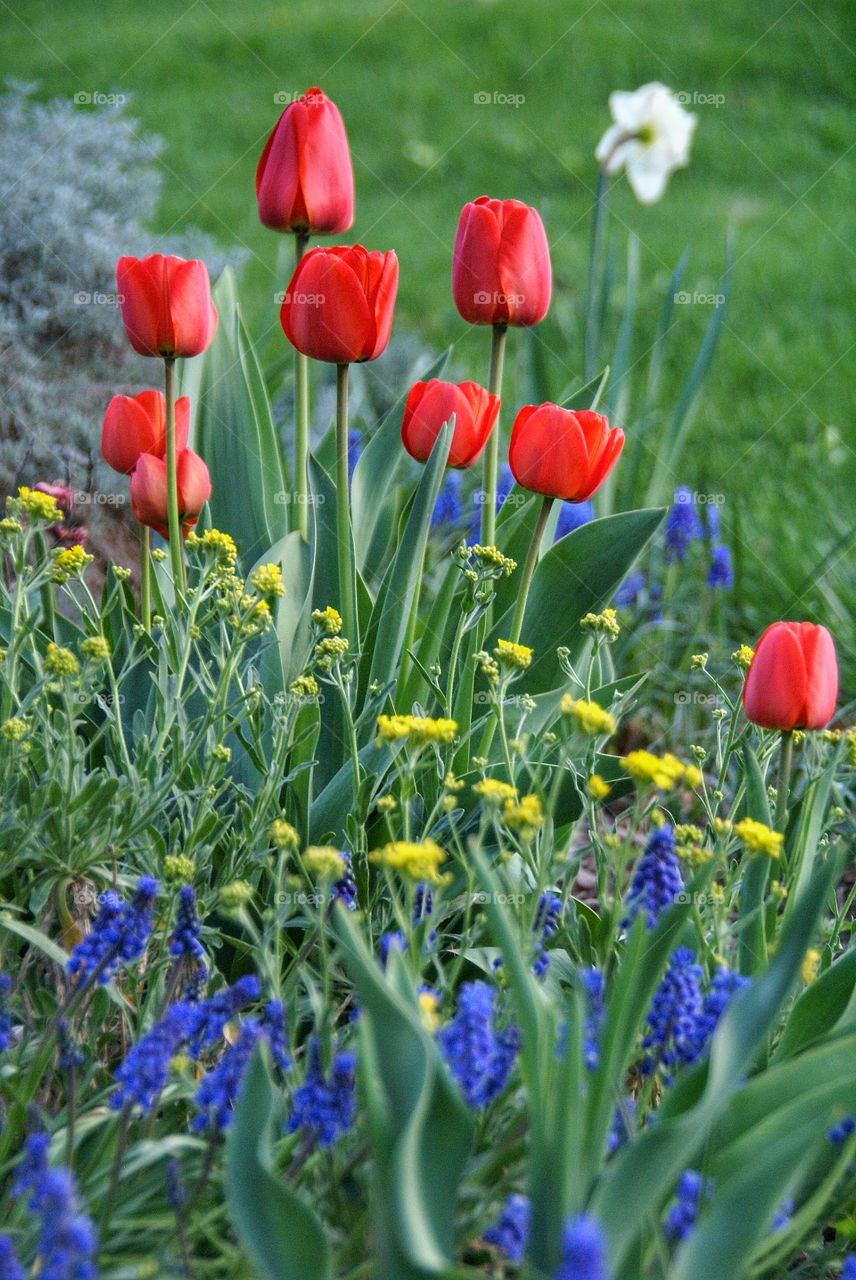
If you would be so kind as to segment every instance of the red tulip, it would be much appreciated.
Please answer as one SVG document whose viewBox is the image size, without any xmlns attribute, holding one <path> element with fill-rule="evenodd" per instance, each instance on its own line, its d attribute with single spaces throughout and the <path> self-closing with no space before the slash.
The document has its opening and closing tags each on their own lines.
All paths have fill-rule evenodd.
<svg viewBox="0 0 856 1280">
<path fill-rule="evenodd" d="M 141 454 L 149 454 L 161 458 L 166 456 L 166 399 L 159 390 L 147 390 L 134 397 L 119 395 L 113 397 L 106 411 L 102 433 L 102 452 L 105 459 L 114 470 L 126 474 L 132 473 Z M 180 397 L 175 404 L 176 447 L 179 452 L 187 447 L 190 419 L 190 403 L 188 397 Z"/>
<path fill-rule="evenodd" d="M 622 451 L 625 437 L 621 428 L 610 428 L 607 417 L 589 410 L 569 411 L 549 402 L 538 406 L 526 406 L 520 410 L 512 430 L 509 455 L 509 464 L 517 482 L 529 490 L 567 501 L 581 502 L 592 496 L 610 474 Z"/>
<path fill-rule="evenodd" d="M 372 360 L 383 354 L 389 340 L 398 285 L 398 259 L 394 252 L 368 251 L 359 244 L 352 247 L 316 248 L 307 253 L 295 270 L 281 309 L 281 323 L 287 338 L 303 354 L 322 361 L 340 364 Z"/>
<path fill-rule="evenodd" d="M 274 230 L 307 234 L 342 234 L 352 226 L 354 219 L 354 177 L 345 126 L 338 108 L 319 88 L 311 88 L 303 96 L 286 107 L 268 139 L 257 168 L 256 187 L 260 220 Z"/>
<path fill-rule="evenodd" d="M 531 326 L 542 321 L 550 306 L 552 282 L 550 252 L 543 223 L 537 211 L 517 200 L 497 200 L 484 196 L 464 206 L 460 217 L 454 253 L 452 277 L 454 301 L 462 317 L 471 324 Z"/>
<path fill-rule="evenodd" d="M 155 254 L 142 258 L 122 257 L 117 265 L 117 280 L 122 316 L 131 345 L 140 355 L 160 357 L 192 357 L 206 350 L 213 339 L 217 328 L 218 314 L 212 299 L 207 268 L 201 260 L 185 260 L 177 257 Z"/>
<path fill-rule="evenodd" d="M 447 465 L 456 468 L 470 467 L 480 455 L 495 425 L 500 407 L 500 397 L 490 394 L 476 382 L 454 383 L 433 379 L 427 382 L 418 382 L 411 388 L 406 401 L 402 426 L 402 441 L 409 454 L 421 462 L 427 461 L 442 426 L 454 415 L 456 423 Z"/>
<path fill-rule="evenodd" d="M 764 630 L 747 674 L 743 695 L 744 710 L 749 720 L 765 728 L 782 730 L 823 728 L 835 715 L 839 678 L 834 641 L 825 627 L 805 622 L 776 622 Z"/>
<path fill-rule="evenodd" d="M 130 487 L 131 500 L 134 513 L 139 522 L 153 528 L 163 536 L 168 537 L 167 471 L 164 459 L 143 453 L 139 458 L 131 478 Z M 195 524 L 212 491 L 208 469 L 202 458 L 190 449 L 184 449 L 177 456 L 178 504 L 182 533 L 186 534 Z"/>
</svg>

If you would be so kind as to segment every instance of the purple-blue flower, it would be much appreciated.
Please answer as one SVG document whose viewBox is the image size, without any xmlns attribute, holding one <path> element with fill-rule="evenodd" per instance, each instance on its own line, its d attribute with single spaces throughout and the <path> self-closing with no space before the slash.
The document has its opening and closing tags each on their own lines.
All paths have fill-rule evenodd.
<svg viewBox="0 0 856 1280">
<path fill-rule="evenodd" d="M 145 1114 L 155 1107 L 168 1080 L 170 1063 L 193 1033 L 200 1007 L 189 1002 L 180 1002 L 170 1007 L 165 1014 L 131 1049 L 114 1074 L 119 1087 L 110 1099 L 111 1108 L 118 1109 L 127 1104 L 139 1106 Z"/>
<path fill-rule="evenodd" d="M 79 975 L 82 982 L 91 981 L 96 977 L 100 983 L 107 984 L 122 963 L 129 964 L 143 953 L 153 926 L 153 907 L 159 888 L 157 881 L 150 877 L 142 877 L 139 882 L 132 902 L 128 904 L 111 890 L 105 893 L 89 934 L 75 946 L 67 962 L 67 970 L 73 976 Z"/>
<path fill-rule="evenodd" d="M 486 982 L 474 981 L 464 983 L 460 989 L 457 1015 L 439 1034 L 439 1043 L 451 1071 L 467 1101 L 473 1107 L 484 1107 L 504 1090 L 514 1064 L 520 1041 L 518 1028 L 512 1026 L 502 1030 L 497 1029 L 495 1014 L 496 990 Z"/>
<path fill-rule="evenodd" d="M 592 1215 L 580 1214 L 569 1221 L 564 1231 L 562 1260 L 553 1280 L 607 1280 L 605 1242 L 602 1230 L 597 1220 Z"/>
<path fill-rule="evenodd" d="M 730 590 L 734 584 L 734 574 L 730 547 L 725 544 L 719 544 L 713 548 L 711 555 L 711 563 L 707 578 L 707 585 L 712 589 Z"/>
<path fill-rule="evenodd" d="M 688 1238 L 695 1228 L 703 1197 L 710 1195 L 710 1186 L 699 1172 L 689 1169 L 682 1173 L 677 1186 L 675 1202 L 667 1215 L 665 1227 L 666 1235 L 670 1243 L 676 1244 Z"/>
<path fill-rule="evenodd" d="M 17 1258 L 12 1239 L 7 1235 L 0 1235 L 0 1280 L 26 1280 L 27 1274 L 25 1269 Z"/>
<path fill-rule="evenodd" d="M 623 927 L 629 928 L 640 911 L 644 913 L 649 929 L 653 927 L 664 912 L 684 889 L 679 860 L 676 853 L 673 827 L 667 824 L 653 832 L 643 855 L 636 865 L 627 901 Z"/>
<path fill-rule="evenodd" d="M 331 892 L 333 898 L 341 900 L 347 909 L 351 911 L 356 910 L 357 902 L 357 885 L 353 873 L 352 854 L 347 851 L 338 851 L 345 865 L 344 874 L 333 884 Z"/>
<path fill-rule="evenodd" d="M 256 1046 L 265 1036 L 264 1028 L 256 1018 L 246 1018 L 243 1023 L 235 1043 L 227 1049 L 217 1064 L 202 1080 L 197 1090 L 194 1101 L 199 1113 L 192 1122 L 192 1128 L 198 1132 L 214 1130 L 221 1132 L 227 1128 L 231 1121 L 234 1107 L 243 1079 Z"/>
<path fill-rule="evenodd" d="M 484 1241 L 499 1249 L 511 1262 L 518 1264 L 522 1262 L 525 1256 L 529 1233 L 531 1212 L 529 1199 L 524 1195 L 516 1193 L 509 1196 L 497 1221 L 484 1232 Z"/>
<path fill-rule="evenodd" d="M 691 543 L 703 537 L 704 530 L 696 510 L 694 496 L 691 490 L 685 486 L 679 486 L 675 491 L 673 504 L 666 519 L 665 536 L 667 559 L 670 563 L 685 560 Z"/>
<path fill-rule="evenodd" d="M 583 1031 L 583 1053 L 586 1066 L 591 1072 L 597 1068 L 600 1058 L 600 1034 L 606 1013 L 605 998 L 606 983 L 604 974 L 596 967 L 580 970 L 580 979 L 586 998 L 586 1013 Z"/>
<path fill-rule="evenodd" d="M 170 943 L 170 955 L 177 959 L 182 958 L 198 961 L 204 958 L 204 951 L 200 939 L 202 926 L 198 911 L 195 889 L 190 885 L 185 885 L 181 888 L 175 926 Z"/>
<path fill-rule="evenodd" d="M 595 519 L 595 512 L 593 504 L 589 501 L 578 502 L 563 502 L 560 507 L 554 542 Z"/>
<path fill-rule="evenodd" d="M 643 1066 L 648 1074 L 662 1065 L 666 1069 L 665 1078 L 670 1082 L 672 1069 L 681 1063 L 694 1062 L 700 1053 L 699 1024 L 703 1008 L 701 985 L 703 970 L 696 962 L 695 952 L 685 947 L 679 947 L 674 952 L 667 970 L 654 995 L 648 1015 L 648 1030 L 643 1040 L 643 1048 L 648 1051 Z"/>
<path fill-rule="evenodd" d="M 48 1165 L 49 1136 L 40 1132 L 30 1136 L 25 1143 L 25 1158 L 18 1170 L 12 1193 L 19 1196 L 29 1191 L 28 1209 L 40 1219 L 37 1247 L 40 1280 L 96 1280 L 98 1272 L 93 1260 L 99 1247 L 93 1222 L 81 1208 L 75 1178 L 66 1167 L 53 1168 Z"/>
<path fill-rule="evenodd" d="M 316 1036 L 309 1046 L 307 1068 L 303 1084 L 295 1091 L 291 1116 L 288 1123 L 288 1133 L 302 1131 L 306 1137 L 325 1148 L 330 1147 L 343 1134 L 352 1128 L 356 1116 L 355 1089 L 356 1055 L 349 1052 L 340 1052 L 335 1055 L 326 1077 L 323 1068 L 320 1042 Z"/>
<path fill-rule="evenodd" d="M 438 496 L 431 518 L 432 527 L 439 527 L 456 523 L 460 521 L 462 514 L 462 483 L 460 473 L 456 470 L 450 470 L 447 475 L 443 486 Z"/>
</svg>

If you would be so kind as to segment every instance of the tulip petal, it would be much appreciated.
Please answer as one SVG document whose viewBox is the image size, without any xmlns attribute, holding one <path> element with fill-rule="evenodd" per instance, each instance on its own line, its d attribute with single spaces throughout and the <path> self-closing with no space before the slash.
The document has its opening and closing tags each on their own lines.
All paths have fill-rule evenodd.
<svg viewBox="0 0 856 1280">
<path fill-rule="evenodd" d="M 806 665 L 798 636 L 788 623 L 773 623 L 761 636 L 748 672 L 743 693 L 744 708 L 748 718 L 762 727 L 784 730 L 794 729 L 799 723 L 804 713 L 807 685 Z"/>
<path fill-rule="evenodd" d="M 817 729 L 825 727 L 834 716 L 838 697 L 839 677 L 837 658 L 833 638 L 825 627 L 805 623 L 799 628 L 807 675 L 805 704 L 800 722 L 806 729 Z"/>
</svg>

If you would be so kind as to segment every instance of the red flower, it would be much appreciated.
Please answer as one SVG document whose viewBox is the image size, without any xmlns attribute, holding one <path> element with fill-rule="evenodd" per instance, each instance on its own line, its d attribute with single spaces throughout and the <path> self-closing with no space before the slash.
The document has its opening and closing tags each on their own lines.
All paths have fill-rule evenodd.
<svg viewBox="0 0 856 1280">
<path fill-rule="evenodd" d="M 765 728 L 782 730 L 823 728 L 834 717 L 838 692 L 839 676 L 834 642 L 826 628 L 806 622 L 776 622 L 767 628 L 762 635 L 748 671 L 743 693 L 744 710 L 749 720 Z"/>
<path fill-rule="evenodd" d="M 166 456 L 166 399 L 159 390 L 146 390 L 134 397 L 119 395 L 113 397 L 106 411 L 102 432 L 102 453 L 108 464 L 117 471 L 128 475 L 132 472 L 141 454 L 149 454 L 161 458 Z M 175 410 L 176 432 L 176 447 L 179 452 L 187 447 L 190 416 L 190 402 L 186 396 L 176 400 Z"/>
<path fill-rule="evenodd" d="M 442 426 L 454 415 L 456 422 L 447 465 L 457 468 L 469 467 L 478 459 L 494 427 L 500 408 L 500 399 L 474 382 L 455 383 L 433 379 L 428 382 L 418 382 L 411 388 L 406 401 L 402 426 L 403 445 L 411 456 L 422 462 L 427 461 Z"/>
<path fill-rule="evenodd" d="M 484 196 L 464 206 L 459 223 L 454 253 L 452 277 L 454 301 L 462 317 L 472 324 L 531 326 L 542 321 L 550 306 L 552 282 L 550 251 L 542 221 L 537 211 L 517 200 L 497 200 Z"/>
<path fill-rule="evenodd" d="M 345 126 L 338 108 L 319 88 L 311 88 L 303 96 L 286 107 L 268 139 L 257 168 L 256 187 L 260 220 L 274 230 L 307 234 L 342 234 L 352 226 L 354 219 L 354 177 Z"/>
<path fill-rule="evenodd" d="M 372 360 L 382 354 L 389 342 L 398 283 L 398 259 L 394 252 L 368 251 L 359 244 L 352 247 L 316 248 L 309 251 L 297 266 L 282 305 L 280 320 L 287 338 L 303 354 L 322 361 L 340 364 Z"/>
<path fill-rule="evenodd" d="M 624 432 L 619 428 L 610 428 L 607 417 L 589 410 L 569 411 L 549 402 L 538 406 L 527 406 L 520 410 L 512 430 L 509 455 L 509 463 L 516 480 L 523 487 L 538 493 L 567 501 L 582 502 L 596 492 L 615 466 L 624 446 Z"/>
<path fill-rule="evenodd" d="M 213 339 L 217 328 L 218 314 L 212 299 L 207 268 L 202 261 L 155 254 L 142 258 L 122 257 L 117 265 L 117 280 L 122 316 L 131 345 L 142 355 L 160 357 L 192 357 L 206 350 Z"/>
<path fill-rule="evenodd" d="M 145 453 L 140 456 L 131 478 L 130 493 L 134 513 L 139 522 L 154 529 L 164 537 L 168 536 L 167 473 L 165 460 Z M 202 458 L 190 449 L 184 449 L 177 456 L 178 506 L 183 535 L 187 533 L 195 524 L 212 491 L 208 469 Z"/>
</svg>

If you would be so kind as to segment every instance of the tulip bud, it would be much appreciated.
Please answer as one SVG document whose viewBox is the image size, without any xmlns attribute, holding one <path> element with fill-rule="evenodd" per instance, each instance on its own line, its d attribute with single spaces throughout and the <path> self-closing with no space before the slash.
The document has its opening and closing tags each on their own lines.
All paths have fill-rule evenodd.
<svg viewBox="0 0 856 1280">
<path fill-rule="evenodd" d="M 834 642 L 826 628 L 806 622 L 776 622 L 767 628 L 761 636 L 747 674 L 743 695 L 744 709 L 748 719 L 764 728 L 784 730 L 824 728 L 835 714 L 839 680 L 838 666 Z"/>
<path fill-rule="evenodd" d="M 402 441 L 409 454 L 420 462 L 427 461 L 442 427 L 454 414 L 455 426 L 448 461 L 449 467 L 462 468 L 472 466 L 481 453 L 495 425 L 500 407 L 500 399 L 474 382 L 454 383 L 433 379 L 428 382 L 418 382 L 411 388 L 406 401 L 402 426 Z"/>
<path fill-rule="evenodd" d="M 522 327 L 532 326 L 544 319 L 550 305 L 552 284 L 550 252 L 542 220 L 536 210 L 516 200 L 498 200 L 483 196 L 465 206 L 461 213 L 454 252 L 452 278 L 454 301 L 461 316 L 470 323 Z"/>
<path fill-rule="evenodd" d="M 342 234 L 352 226 L 354 219 L 354 177 L 345 126 L 338 108 L 319 88 L 311 88 L 301 97 L 287 106 L 269 137 L 257 167 L 256 188 L 260 220 L 274 230 L 304 234 Z"/>
<path fill-rule="evenodd" d="M 141 454 L 131 478 L 130 491 L 133 510 L 139 522 L 154 529 L 164 537 L 168 537 L 168 495 L 166 462 L 149 454 Z M 177 456 L 178 507 L 183 536 L 193 527 L 211 494 L 211 485 L 208 469 L 202 458 L 190 449 L 184 449 Z"/>
<path fill-rule="evenodd" d="M 307 253 L 297 266 L 282 305 L 281 322 L 287 338 L 302 354 L 322 361 L 339 364 L 373 360 L 383 353 L 389 340 L 398 285 L 398 259 L 394 252 L 368 251 L 360 245 L 350 247 L 316 248 Z"/>
<path fill-rule="evenodd" d="M 592 496 L 606 479 L 617 462 L 624 445 L 624 432 L 619 428 L 610 428 L 607 417 L 589 410 L 569 411 L 549 402 L 538 406 L 527 406 L 520 410 L 512 430 L 508 463 L 517 482 L 529 490 L 566 501 L 581 502 Z"/>
<path fill-rule="evenodd" d="M 208 348 L 217 330 L 218 314 L 212 299 L 207 267 L 201 260 L 185 260 L 177 257 L 155 254 L 142 258 L 122 257 L 117 265 L 117 280 L 122 317 L 130 343 L 140 355 L 169 358 L 196 356 Z"/>
<path fill-rule="evenodd" d="M 162 392 L 155 390 L 147 390 L 134 397 L 119 395 L 113 397 L 106 411 L 102 432 L 102 453 L 108 464 L 116 471 L 126 474 L 132 473 L 142 453 L 164 458 L 166 450 L 166 401 Z M 187 447 L 190 417 L 190 403 L 188 397 L 180 397 L 175 404 L 176 447 L 179 452 Z"/>
</svg>

